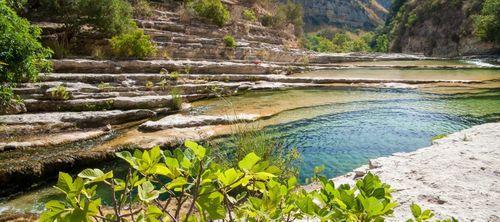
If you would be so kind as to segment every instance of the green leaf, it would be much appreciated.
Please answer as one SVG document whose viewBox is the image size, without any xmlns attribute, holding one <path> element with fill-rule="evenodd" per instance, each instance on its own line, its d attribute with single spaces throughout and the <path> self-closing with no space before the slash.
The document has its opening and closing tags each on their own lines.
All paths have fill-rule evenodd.
<svg viewBox="0 0 500 222">
<path fill-rule="evenodd" d="M 245 171 L 250 171 L 254 166 L 261 158 L 257 156 L 254 152 L 251 152 L 242 159 L 238 164 L 239 168 Z"/>
<path fill-rule="evenodd" d="M 167 188 L 170 189 L 176 188 L 177 187 L 181 187 L 187 184 L 189 182 L 185 179 L 187 178 L 181 177 L 179 177 L 173 180 L 169 183 L 167 184 Z"/>
<path fill-rule="evenodd" d="M 63 172 L 59 172 L 59 175 L 58 180 L 55 187 L 67 194 L 73 189 L 73 182 L 72 177 L 68 174 Z"/>
<path fill-rule="evenodd" d="M 170 169 L 165 166 L 166 165 L 161 164 L 157 164 L 153 166 L 152 171 L 153 174 L 166 176 L 172 178 L 173 178 L 173 175 Z"/>
<path fill-rule="evenodd" d="M 205 157 L 206 153 L 206 149 L 203 147 L 192 141 L 186 141 L 185 144 L 186 147 L 190 149 L 191 149 L 198 159 L 198 160 L 202 160 Z"/>
<path fill-rule="evenodd" d="M 412 213 L 415 218 L 419 218 L 422 212 L 420 206 L 414 203 L 412 204 L 411 204 L 410 208 Z"/>
<path fill-rule="evenodd" d="M 91 180 L 89 181 L 92 182 L 101 182 L 111 178 L 113 178 L 113 171 L 108 171 L 110 172 L 105 173 L 99 169 L 86 169 L 84 170 L 78 174 L 78 177 Z"/>
<path fill-rule="evenodd" d="M 155 190 L 154 186 L 151 182 L 147 181 L 146 181 L 138 187 L 138 193 L 139 199 L 145 202 L 149 202 L 159 197 L 159 191 Z"/>
</svg>

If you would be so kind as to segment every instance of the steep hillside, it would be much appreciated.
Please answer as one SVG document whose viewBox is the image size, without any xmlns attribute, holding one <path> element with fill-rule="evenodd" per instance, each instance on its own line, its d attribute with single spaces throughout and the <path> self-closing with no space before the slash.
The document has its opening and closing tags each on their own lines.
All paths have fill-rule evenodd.
<svg viewBox="0 0 500 222">
<path fill-rule="evenodd" d="M 453 1 L 443 0 L 412 0 L 404 4 L 396 15 L 391 25 L 391 36 L 390 51 L 408 53 L 425 53 L 426 55 L 441 56 L 456 56 L 494 53 L 499 51 L 500 46 L 492 43 L 485 42 L 476 37 L 474 33 L 474 16 L 480 13 L 484 0 L 457 0 Z"/>
<path fill-rule="evenodd" d="M 332 26 L 342 28 L 360 28 L 369 30 L 373 29 L 384 22 L 385 17 L 388 13 L 387 8 L 390 7 L 391 1 L 389 0 L 317 0 L 313 1 L 309 0 L 294 0 L 294 2 L 299 3 L 304 7 L 304 16 L 306 31 L 313 31 L 328 26 Z"/>
</svg>

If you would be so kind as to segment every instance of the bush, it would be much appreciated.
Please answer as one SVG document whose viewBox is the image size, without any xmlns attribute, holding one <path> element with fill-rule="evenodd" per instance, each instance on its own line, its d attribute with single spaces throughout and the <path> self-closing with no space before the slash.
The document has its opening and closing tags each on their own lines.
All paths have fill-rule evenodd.
<svg viewBox="0 0 500 222">
<path fill-rule="evenodd" d="M 225 24 L 230 20 L 230 15 L 228 11 L 221 1 L 219 0 L 195 0 L 192 4 L 192 8 L 193 8 L 197 15 L 210 21 L 221 27 Z"/>
<path fill-rule="evenodd" d="M 245 10 L 244 10 L 242 15 L 245 20 L 254 22 L 258 19 L 257 18 L 253 10 L 249 9 Z"/>
<path fill-rule="evenodd" d="M 374 51 L 379 52 L 388 52 L 389 50 L 389 40 L 387 36 L 387 35 L 383 34 L 385 35 L 381 35 L 376 38 L 376 45 L 374 49 Z"/>
<path fill-rule="evenodd" d="M 53 18 L 65 24 L 66 33 L 68 38 L 69 39 L 78 34 L 84 25 L 92 28 L 107 37 L 109 37 L 123 33 L 134 27 L 133 26 L 132 13 L 132 8 L 126 0 L 67 0 L 63 1 L 57 0 L 40 0 L 41 2 L 39 8 L 35 9 L 37 14 L 43 14 L 48 17 Z"/>
<path fill-rule="evenodd" d="M 55 187 L 65 195 L 65 199 L 46 202 L 45 209 L 40 218 L 40 222 L 55 221 L 98 221 L 104 218 L 111 221 L 213 221 L 217 220 L 242 221 L 292 221 L 309 218 L 314 218 L 320 221 L 382 221 L 392 214 L 394 208 L 397 204 L 392 197 L 392 190 L 389 185 L 382 183 L 378 177 L 369 173 L 353 186 L 345 185 L 336 186 L 334 182 L 323 177 L 318 177 L 319 189 L 308 192 L 301 188 L 294 176 L 283 180 L 277 178 L 281 171 L 278 167 L 271 165 L 259 156 L 252 152 L 242 158 L 235 167 L 226 168 L 212 161 L 207 154 L 208 150 L 194 142 L 185 141 L 185 150 L 163 151 L 157 146 L 149 151 L 121 152 L 115 155 L 129 164 L 129 172 L 124 179 L 115 177 L 114 171 L 104 172 L 98 169 L 84 169 L 74 180 L 69 174 L 60 173 Z M 96 191 L 98 186 L 107 187 L 113 200 L 109 210 L 104 210 L 103 201 Z M 427 221 L 433 214 L 429 211 L 422 211 L 412 206 L 416 221 Z"/>
<path fill-rule="evenodd" d="M 476 25 L 475 33 L 478 37 L 485 41 L 490 41 L 495 43 L 500 44 L 500 1 L 496 0 L 484 0 L 483 7 L 480 15 L 475 17 L 475 27 Z"/>
<path fill-rule="evenodd" d="M 226 35 L 224 38 L 224 42 L 226 47 L 235 48 L 237 45 L 236 41 L 233 36 L 229 35 Z"/>
<path fill-rule="evenodd" d="M 33 26 L 25 19 L 21 18 L 7 5 L 5 0 L 0 0 L 0 86 L 2 89 L 1 103 L 8 103 L 13 97 L 12 91 L 8 89 L 17 83 L 31 81 L 36 79 L 40 71 L 49 71 L 51 67 L 50 62 L 46 59 L 50 57 L 52 53 L 49 49 L 44 48 L 39 41 L 41 31 L 40 28 Z"/>
<path fill-rule="evenodd" d="M 143 30 L 139 29 L 135 29 L 129 32 L 113 37 L 110 41 L 112 50 L 115 56 L 122 58 L 130 58 L 130 57 L 142 59 L 149 57 L 154 55 L 156 51 L 156 47 L 154 45 L 151 41 L 149 36 L 144 34 Z"/>
</svg>

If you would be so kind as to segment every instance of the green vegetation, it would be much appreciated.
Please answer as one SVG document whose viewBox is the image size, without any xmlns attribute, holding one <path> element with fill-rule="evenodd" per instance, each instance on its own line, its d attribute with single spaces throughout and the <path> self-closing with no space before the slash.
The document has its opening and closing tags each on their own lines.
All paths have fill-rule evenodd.
<svg viewBox="0 0 500 222">
<path fill-rule="evenodd" d="M 275 14 L 271 15 L 265 15 L 260 17 L 260 21 L 262 25 L 267 27 L 284 28 L 288 24 L 294 24 L 294 31 L 296 36 L 302 36 L 303 32 L 303 10 L 300 4 L 295 3 L 289 0 L 284 4 L 278 4 L 278 6 Z"/>
<path fill-rule="evenodd" d="M 115 154 L 129 165 L 129 172 L 124 179 L 115 177 L 113 171 L 105 172 L 98 169 L 86 169 L 79 173 L 75 179 L 68 174 L 60 172 L 56 187 L 66 197 L 61 200 L 53 200 L 46 203 L 46 209 L 40 217 L 40 222 L 57 221 L 210 221 L 216 220 L 229 221 L 241 220 L 246 221 L 291 221 L 308 218 L 316 218 L 322 221 L 382 221 L 391 214 L 397 204 L 391 196 L 392 190 L 389 185 L 382 183 L 378 177 L 369 173 L 353 186 L 345 185 L 336 186 L 333 181 L 320 176 L 315 178 L 319 186 L 317 190 L 308 192 L 301 188 L 294 177 L 283 179 L 277 177 L 282 170 L 252 152 L 246 155 L 233 167 L 224 167 L 211 159 L 208 150 L 194 142 L 186 141 L 183 149 L 162 151 L 158 146 L 148 151 L 122 152 Z M 433 216 L 431 211 L 421 211 L 420 207 L 413 205 L 411 209 L 417 221 L 427 221 Z M 98 186 L 105 187 L 111 195 L 111 206 L 104 206 L 104 201 L 96 191 Z"/>
<path fill-rule="evenodd" d="M 50 91 L 51 95 L 51 99 L 58 100 L 66 100 L 70 99 L 71 96 L 66 87 L 62 85 L 60 85 L 54 88 Z"/>
<path fill-rule="evenodd" d="M 432 141 L 438 140 L 446 137 L 448 135 L 444 134 L 441 134 L 437 135 L 431 138 Z"/>
<path fill-rule="evenodd" d="M 172 100 L 170 105 L 170 109 L 174 111 L 181 110 L 182 108 L 183 99 L 181 93 L 181 91 L 177 88 L 175 87 L 171 89 L 170 94 L 172 96 Z"/>
<path fill-rule="evenodd" d="M 49 49 L 44 48 L 39 41 L 41 31 L 40 28 L 33 26 L 25 19 L 19 17 L 7 4 L 6 0 L 0 0 L 0 33 L 0 103 L 3 106 L 11 102 L 15 97 L 11 89 L 17 83 L 37 80 L 36 79 L 40 71 L 48 71 L 52 68 L 50 62 L 46 59 L 50 57 L 52 53 Z"/>
<path fill-rule="evenodd" d="M 249 9 L 245 9 L 247 10 L 244 10 L 242 16 L 245 20 L 253 22 L 257 21 L 257 18 L 253 10 Z"/>
<path fill-rule="evenodd" d="M 362 34 L 361 36 L 351 37 L 348 33 L 344 32 L 331 34 L 323 33 L 308 35 L 301 41 L 302 45 L 307 49 L 319 52 L 338 52 L 336 53 L 345 52 L 387 52 L 389 42 L 386 35 L 380 35 L 378 36 L 370 32 Z M 329 39 L 328 36 L 333 36 Z"/>
<path fill-rule="evenodd" d="M 485 41 L 496 42 L 494 43 L 500 44 L 500 0 L 484 0 L 483 7 L 479 16 L 475 17 L 475 22 L 476 28 L 475 32 L 478 37 Z"/>
<path fill-rule="evenodd" d="M 123 33 L 133 27 L 132 14 L 132 6 L 125 0 L 110 0 L 106 1 L 96 0 L 70 0 L 66 1 L 52 0 L 42 0 L 43 3 L 32 9 L 32 11 L 36 11 L 39 16 L 46 16 L 52 18 L 65 24 L 65 27 L 67 38 L 70 39 L 81 32 L 83 26 L 91 27 L 93 31 L 96 31 L 105 36 L 109 37 Z"/>
<path fill-rule="evenodd" d="M 151 41 L 149 36 L 144 34 L 144 31 L 140 29 L 135 29 L 125 33 L 121 34 L 112 38 L 110 41 L 113 52 L 115 56 L 122 58 L 137 58 L 141 59 L 146 58 L 155 54 L 156 48 Z"/>
<path fill-rule="evenodd" d="M 152 90 L 154 86 L 154 83 L 151 81 L 147 81 L 145 84 L 145 88 L 148 90 Z"/>
<path fill-rule="evenodd" d="M 233 36 L 229 35 L 226 35 L 224 38 L 224 42 L 226 47 L 233 48 L 235 48 L 237 45 L 236 41 Z"/>
<path fill-rule="evenodd" d="M 132 1 L 133 9 L 133 13 L 134 17 L 139 18 L 147 18 L 152 17 L 154 13 L 152 8 L 148 0 L 130 0 Z"/>
<path fill-rule="evenodd" d="M 214 160 L 226 167 L 236 167 L 240 159 L 253 152 L 260 157 L 268 161 L 270 165 L 276 166 L 282 170 L 278 177 L 285 178 L 295 177 L 298 176 L 301 157 L 297 149 L 288 149 L 276 136 L 276 132 L 268 132 L 253 126 L 242 126 L 236 128 L 235 131 L 224 144 L 219 144 L 215 143 L 210 146 Z M 217 88 L 213 91 L 217 92 Z M 219 93 L 217 94 L 221 95 L 224 93 Z"/>
<path fill-rule="evenodd" d="M 190 4 L 193 9 L 199 17 L 206 19 L 215 24 L 221 27 L 227 23 L 230 19 L 230 15 L 229 12 L 220 0 L 196 0 Z"/>
<path fill-rule="evenodd" d="M 169 74 L 169 78 L 175 81 L 177 81 L 180 77 L 180 73 L 178 71 L 174 71 L 170 73 Z"/>
</svg>

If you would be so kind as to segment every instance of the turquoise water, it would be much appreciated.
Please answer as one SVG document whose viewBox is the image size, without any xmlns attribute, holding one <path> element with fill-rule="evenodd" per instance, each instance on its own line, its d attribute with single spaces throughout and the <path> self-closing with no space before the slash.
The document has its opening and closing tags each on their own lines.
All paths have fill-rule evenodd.
<svg viewBox="0 0 500 222">
<path fill-rule="evenodd" d="M 252 92 L 239 96 L 231 97 L 232 103 L 231 109 L 266 113 L 270 110 L 286 110 L 256 123 L 268 126 L 264 129 L 275 133 L 288 148 L 297 147 L 302 156 L 300 164 L 300 177 L 302 181 L 311 176 L 315 166 L 325 165 L 324 174 L 328 177 L 334 177 L 345 173 L 367 163 L 369 159 L 390 155 L 396 152 L 412 151 L 431 145 L 431 138 L 437 135 L 452 133 L 482 123 L 500 120 L 500 89 L 464 90 L 459 93 L 447 94 L 427 93 L 412 89 L 381 89 L 373 88 L 365 89 L 353 88 L 345 89 L 311 90 L 296 90 L 265 92 Z M 41 210 L 46 201 L 60 197 L 53 188 L 46 187 L 0 203 L 0 212 L 11 209 L 37 212 Z M 216 101 L 209 101 L 194 109 L 202 113 L 209 113 L 225 112 L 225 107 Z M 108 165 L 104 168 L 118 170 L 124 167 L 116 162 Z M 105 197 L 107 191 L 100 190 Z"/>
<path fill-rule="evenodd" d="M 265 121 L 272 122 L 276 119 L 286 120 L 304 116 L 300 119 L 264 128 L 277 135 L 288 148 L 297 147 L 302 156 L 300 177 L 302 181 L 312 176 L 314 166 L 325 166 L 324 174 L 330 178 L 344 174 L 362 165 L 367 164 L 369 159 L 390 155 L 397 152 L 407 152 L 431 145 L 432 138 L 437 135 L 453 133 L 485 122 L 498 121 L 500 114 L 500 94 L 498 90 L 492 90 L 479 93 L 465 93 L 450 95 L 441 95 L 424 93 L 413 90 L 380 89 L 375 91 L 365 90 L 352 90 L 357 96 L 364 93 L 381 94 L 380 99 L 361 100 L 302 108 L 285 111 Z M 383 95 L 390 95 L 393 99 L 389 99 Z"/>
</svg>

